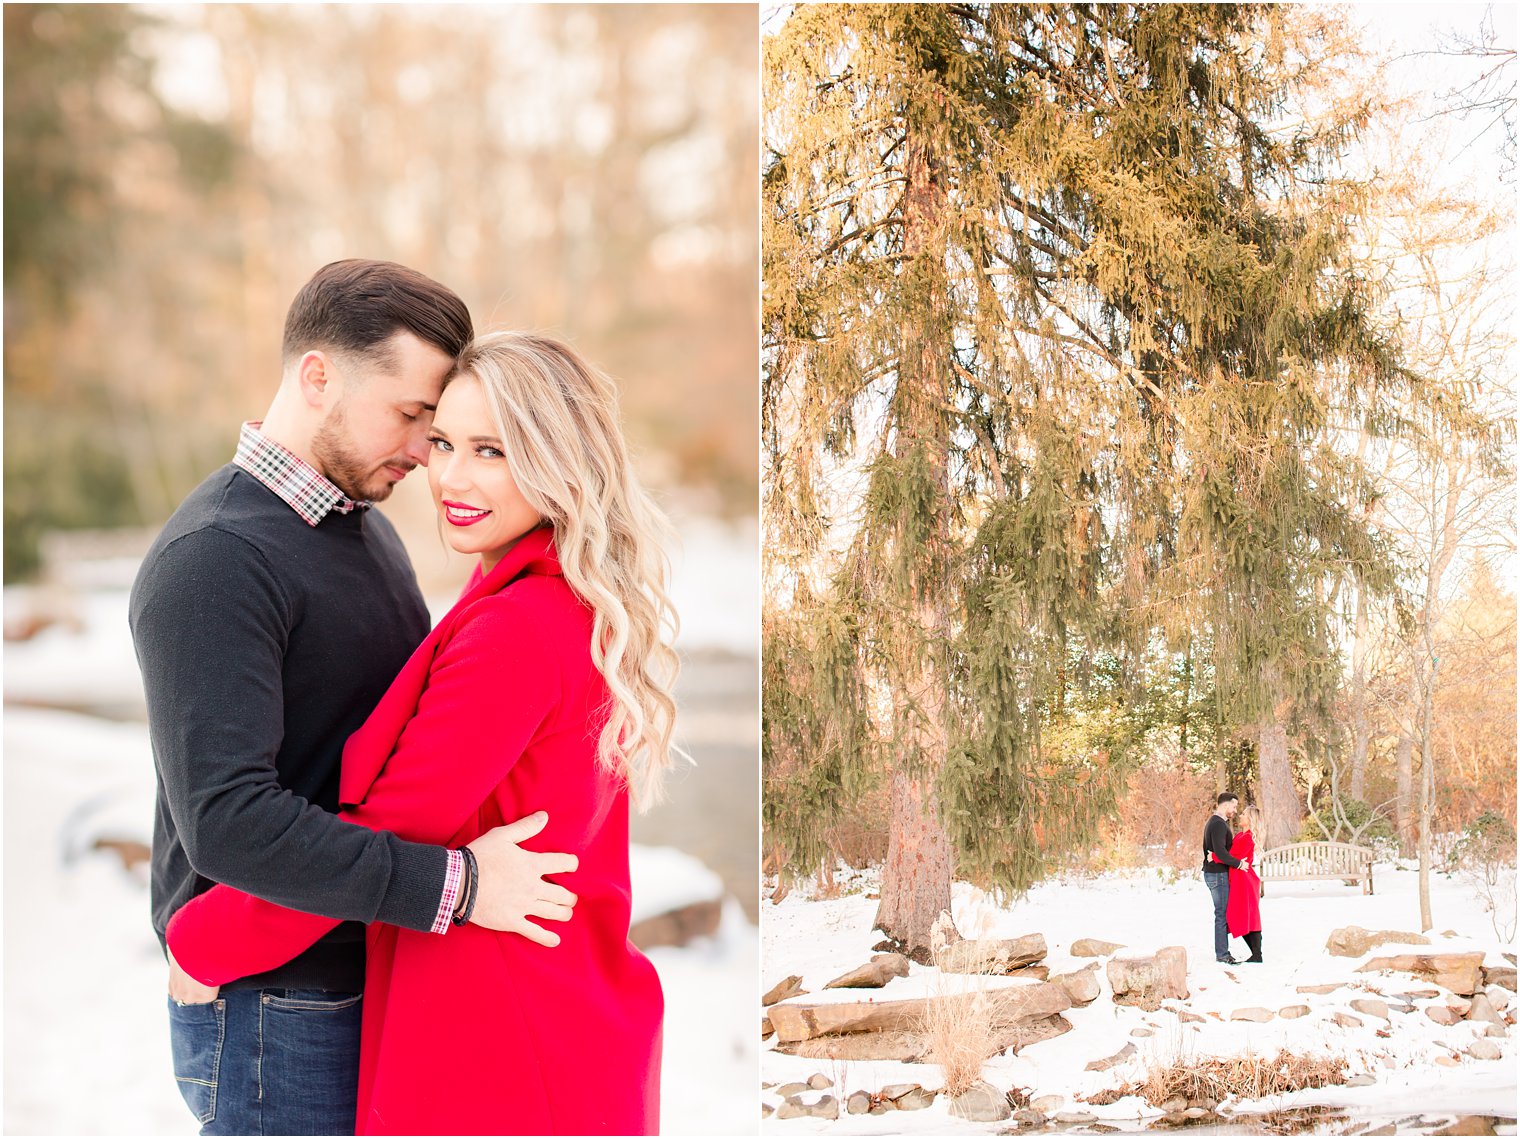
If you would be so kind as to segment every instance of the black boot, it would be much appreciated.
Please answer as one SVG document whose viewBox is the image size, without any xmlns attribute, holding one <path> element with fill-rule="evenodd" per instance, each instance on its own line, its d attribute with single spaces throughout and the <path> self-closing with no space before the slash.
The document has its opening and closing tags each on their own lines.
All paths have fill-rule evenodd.
<svg viewBox="0 0 1520 1139">
<path fill-rule="evenodd" d="M 1263 963 L 1262 950 L 1262 936 L 1261 931 L 1252 931 L 1244 935 L 1244 939 L 1251 952 L 1251 956 L 1247 958 L 1245 963 Z"/>
</svg>

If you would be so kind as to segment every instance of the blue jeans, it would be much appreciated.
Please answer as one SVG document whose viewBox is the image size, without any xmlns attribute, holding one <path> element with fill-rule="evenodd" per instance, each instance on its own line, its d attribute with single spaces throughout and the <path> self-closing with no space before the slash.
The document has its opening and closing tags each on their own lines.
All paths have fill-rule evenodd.
<svg viewBox="0 0 1520 1139">
<path fill-rule="evenodd" d="M 299 989 L 268 989 L 229 991 L 210 1003 L 181 1006 L 169 999 L 171 1049 L 176 1083 L 205 1135 L 353 1135 L 355 1125 L 362 1002 L 359 994 Z"/>
<path fill-rule="evenodd" d="M 1216 961 L 1222 961 L 1229 957 L 1229 939 L 1226 916 L 1229 887 L 1228 873 L 1210 873 L 1204 872 L 1203 877 L 1212 899 L 1214 920 L 1214 949 Z"/>
</svg>

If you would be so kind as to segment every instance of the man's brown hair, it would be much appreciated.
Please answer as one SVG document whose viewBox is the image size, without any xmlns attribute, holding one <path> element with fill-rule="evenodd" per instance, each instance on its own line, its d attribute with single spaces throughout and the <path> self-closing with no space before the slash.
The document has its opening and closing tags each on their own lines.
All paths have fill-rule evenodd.
<svg viewBox="0 0 1520 1139">
<path fill-rule="evenodd" d="M 473 338 L 473 324 L 465 303 L 451 290 L 416 271 L 393 262 L 349 258 L 323 266 L 302 288 L 289 307 L 281 352 L 286 363 L 310 350 L 336 351 L 361 356 L 381 366 L 389 364 L 381 344 L 398 331 L 407 331 L 452 357 L 457 357 Z"/>
</svg>

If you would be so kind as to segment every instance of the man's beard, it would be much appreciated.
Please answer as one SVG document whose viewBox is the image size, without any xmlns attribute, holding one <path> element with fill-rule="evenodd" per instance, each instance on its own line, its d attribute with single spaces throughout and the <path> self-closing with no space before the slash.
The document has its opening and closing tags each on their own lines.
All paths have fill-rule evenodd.
<svg viewBox="0 0 1520 1139">
<path fill-rule="evenodd" d="M 326 477 L 348 497 L 357 501 L 378 502 L 388 498 L 396 483 L 382 471 L 368 465 L 354 454 L 351 440 L 346 430 L 346 416 L 341 402 L 325 419 L 312 439 L 312 452 Z M 410 469 L 411 465 L 403 460 L 396 463 Z"/>
</svg>

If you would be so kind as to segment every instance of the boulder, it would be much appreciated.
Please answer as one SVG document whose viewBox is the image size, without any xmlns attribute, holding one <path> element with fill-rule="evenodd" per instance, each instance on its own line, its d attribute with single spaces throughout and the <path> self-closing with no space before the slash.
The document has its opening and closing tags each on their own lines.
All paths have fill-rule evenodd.
<svg viewBox="0 0 1520 1139">
<path fill-rule="evenodd" d="M 964 1093 L 950 1098 L 949 1108 L 952 1115 L 974 1122 L 999 1122 L 1008 1118 L 1012 1110 L 1006 1095 L 984 1081 L 979 1080 Z"/>
<path fill-rule="evenodd" d="M 1262 1007 L 1247 1007 L 1249 1008 L 1238 1009 L 1233 1012 L 1230 1019 L 1234 1021 L 1247 1021 L 1257 1023 L 1266 1023 L 1275 1017 L 1273 1011 Z"/>
<path fill-rule="evenodd" d="M 1108 1070 L 1127 1061 L 1136 1055 L 1137 1051 L 1133 1043 L 1126 1043 L 1119 1051 L 1108 1057 L 1090 1062 L 1086 1065 L 1085 1070 L 1099 1072 Z"/>
<path fill-rule="evenodd" d="M 1107 965 L 1107 974 L 1115 1003 L 1135 1006 L 1153 1012 L 1159 1009 L 1163 999 L 1188 999 L 1186 950 L 1178 945 L 1164 948 L 1148 956 L 1111 957 Z"/>
<path fill-rule="evenodd" d="M 1349 1001 L 1351 1008 L 1368 1016 L 1377 1017 L 1386 1021 L 1390 1021 L 1388 1005 L 1380 1000 L 1368 998 L 1359 998 Z"/>
<path fill-rule="evenodd" d="M 1442 1005 L 1435 1005 L 1424 1008 L 1424 1012 L 1427 1017 L 1439 1025 L 1448 1027 L 1454 1025 L 1461 1019 L 1453 1009 Z"/>
<path fill-rule="evenodd" d="M 1326 948 L 1330 955 L 1344 957 L 1360 957 L 1379 945 L 1390 943 L 1399 944 L 1426 945 L 1430 944 L 1428 937 L 1415 933 L 1389 930 L 1372 931 L 1354 925 L 1333 930 L 1327 941 Z"/>
<path fill-rule="evenodd" d="M 792 975 L 779 982 L 768 991 L 762 998 L 762 1006 L 768 1007 L 788 998 L 805 994 L 801 987 L 801 975 Z"/>
<path fill-rule="evenodd" d="M 857 1091 L 849 1096 L 846 1102 L 846 1109 L 848 1114 L 867 1114 L 872 1107 L 870 1095 L 863 1091 Z"/>
<path fill-rule="evenodd" d="M 895 952 L 873 955 L 870 961 L 832 980 L 825 985 L 825 989 L 842 988 L 881 988 L 893 979 L 907 976 L 909 972 L 909 959 Z"/>
<path fill-rule="evenodd" d="M 1502 1059 L 1503 1053 L 1501 1048 L 1493 1040 L 1485 1038 L 1478 1038 L 1466 1050 L 1467 1054 L 1478 1060 L 1494 1061 Z"/>
<path fill-rule="evenodd" d="M 1310 1012 L 1310 1008 L 1306 1005 L 1299 1004 L 1285 1007 L 1278 1011 L 1278 1016 L 1283 1019 L 1295 1019 L 1306 1015 Z"/>
<path fill-rule="evenodd" d="M 810 1090 L 807 1082 L 794 1081 L 781 1085 L 775 1089 L 775 1093 L 780 1096 L 787 1098 L 793 1097 Z"/>
<path fill-rule="evenodd" d="M 1121 944 L 1095 939 L 1084 938 L 1077 941 L 1070 947 L 1070 954 L 1075 957 L 1102 957 L 1110 955 L 1125 947 Z"/>
<path fill-rule="evenodd" d="M 1482 982 L 1484 986 L 1493 985 L 1498 985 L 1512 992 L 1516 992 L 1516 966 L 1511 965 L 1507 966 L 1485 966 L 1482 970 Z"/>
<path fill-rule="evenodd" d="M 1358 972 L 1398 971 L 1411 973 L 1460 995 L 1470 996 L 1477 990 L 1481 978 L 1482 952 L 1441 953 L 1437 952 L 1416 952 L 1391 956 L 1375 957 L 1359 968 Z"/>
<path fill-rule="evenodd" d="M 949 943 L 936 955 L 936 962 L 944 973 L 1007 975 L 1039 962 L 1046 956 L 1047 948 L 1043 934 L 1035 933 L 1012 939 L 961 940 Z"/>
<path fill-rule="evenodd" d="M 1097 974 L 1098 964 L 1094 963 L 1082 969 L 1071 973 L 1057 975 L 1050 978 L 1051 982 L 1058 984 L 1066 990 L 1073 1006 L 1080 1007 L 1088 1005 L 1100 995 L 1101 989 Z"/>
<path fill-rule="evenodd" d="M 885 1001 L 858 1001 L 827 1003 L 787 1003 L 773 1006 L 769 1014 L 779 1041 L 785 1042 L 805 1040 L 825 1035 L 872 1032 L 920 1032 L 927 1015 L 930 1001 L 958 1003 L 986 999 L 992 1001 L 992 1018 L 995 1025 L 1009 1025 L 1038 1020 L 1065 1011 L 1072 1003 L 1064 988 L 1048 982 L 1034 982 L 989 990 L 984 993 L 966 993 Z"/>
<path fill-rule="evenodd" d="M 828 1077 L 821 1073 L 816 1073 L 807 1080 L 808 1087 L 814 1090 L 827 1090 L 833 1086 L 833 1081 Z"/>
<path fill-rule="evenodd" d="M 914 1083 L 901 1083 L 882 1086 L 879 1094 L 882 1100 L 891 1102 L 915 1090 L 921 1090 L 921 1085 Z"/>
</svg>

